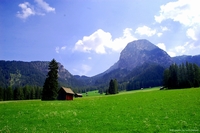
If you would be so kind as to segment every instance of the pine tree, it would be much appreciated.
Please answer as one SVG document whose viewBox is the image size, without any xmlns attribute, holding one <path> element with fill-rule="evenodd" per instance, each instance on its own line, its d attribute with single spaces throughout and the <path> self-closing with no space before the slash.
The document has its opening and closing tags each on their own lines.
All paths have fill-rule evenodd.
<svg viewBox="0 0 200 133">
<path fill-rule="evenodd" d="M 10 85 L 7 89 L 7 100 L 13 100 L 13 90 L 11 86 Z"/>
<path fill-rule="evenodd" d="M 29 86 L 25 86 L 24 88 L 23 86 L 24 98 L 24 99 L 29 100 L 30 98 L 30 87 Z"/>
<path fill-rule="evenodd" d="M 19 87 L 17 88 L 15 88 L 14 93 L 14 99 L 17 100 L 24 100 L 24 95 L 23 88 Z"/>
<path fill-rule="evenodd" d="M 168 87 L 169 85 L 168 81 L 169 79 L 169 69 L 166 69 L 164 72 L 163 81 L 163 85 L 164 87 Z"/>
<path fill-rule="evenodd" d="M 116 79 L 114 79 L 114 91 L 115 93 L 113 94 L 117 94 L 118 92 L 118 83 Z"/>
<path fill-rule="evenodd" d="M 109 85 L 109 90 L 108 88 L 107 94 L 117 94 L 118 92 L 118 84 L 116 79 L 112 80 L 114 79 L 111 79 Z"/>
<path fill-rule="evenodd" d="M 42 99 L 43 100 L 55 100 L 57 99 L 58 83 L 58 64 L 54 58 L 49 64 L 49 69 L 48 67 L 49 71 L 47 77 L 43 86 Z"/>
<path fill-rule="evenodd" d="M 193 64 L 194 74 L 193 73 L 194 77 L 194 85 L 192 86 L 196 87 L 199 87 L 200 85 L 200 68 L 195 64 Z"/>
<path fill-rule="evenodd" d="M 2 89 L 0 85 L 0 101 L 3 101 L 4 97 L 3 96 L 3 87 Z"/>
<path fill-rule="evenodd" d="M 108 93 L 110 94 L 114 94 L 114 82 L 111 78 L 109 85 Z"/>
</svg>

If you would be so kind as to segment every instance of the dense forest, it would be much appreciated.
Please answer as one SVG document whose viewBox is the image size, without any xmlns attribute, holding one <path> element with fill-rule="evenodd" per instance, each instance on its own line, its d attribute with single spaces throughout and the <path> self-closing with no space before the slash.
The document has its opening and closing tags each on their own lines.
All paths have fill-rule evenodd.
<svg viewBox="0 0 200 133">
<path fill-rule="evenodd" d="M 15 88 L 9 86 L 8 88 L 4 88 L 0 87 L 0 101 L 5 100 L 3 101 L 10 100 L 24 100 L 37 99 L 41 99 L 41 95 L 42 89 L 41 87 L 33 86 L 16 87 L 13 87 Z"/>
<path fill-rule="evenodd" d="M 200 85 L 200 69 L 196 64 L 192 63 L 190 63 L 186 62 L 185 64 L 183 63 L 179 65 L 175 64 L 172 64 L 169 68 L 164 71 L 164 75 L 163 82 L 164 87 L 168 88 L 169 89 L 187 88 L 195 87 L 199 87 Z"/>
</svg>

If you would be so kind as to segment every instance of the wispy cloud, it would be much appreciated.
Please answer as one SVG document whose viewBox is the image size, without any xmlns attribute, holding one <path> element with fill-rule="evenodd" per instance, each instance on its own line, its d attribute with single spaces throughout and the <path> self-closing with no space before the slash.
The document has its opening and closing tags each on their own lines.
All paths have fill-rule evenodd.
<svg viewBox="0 0 200 133">
<path fill-rule="evenodd" d="M 92 57 L 88 57 L 88 60 L 92 60 Z"/>
<path fill-rule="evenodd" d="M 67 47 L 65 46 L 61 46 L 63 47 L 56 47 L 55 49 L 56 53 L 59 53 L 65 50 L 66 50 Z"/>
<path fill-rule="evenodd" d="M 37 5 L 33 4 L 35 5 L 32 4 L 32 6 L 29 2 L 25 2 L 18 5 L 21 9 L 21 11 L 18 11 L 16 15 L 18 17 L 24 20 L 25 20 L 29 17 L 35 15 L 45 15 L 45 12 L 55 12 L 55 8 L 49 6 L 49 4 L 42 0 L 36 0 L 34 1 L 38 4 Z"/>
<path fill-rule="evenodd" d="M 36 1 L 39 7 L 40 7 L 47 12 L 55 12 L 55 8 L 49 6 L 49 4 L 42 0 L 35 0 L 35 3 Z"/>
<path fill-rule="evenodd" d="M 161 30 L 164 31 L 169 31 L 169 29 L 165 26 L 160 26 Z"/>
<path fill-rule="evenodd" d="M 137 39 L 131 34 L 131 30 L 133 29 L 127 28 L 123 30 L 123 36 L 118 38 L 112 39 L 112 37 L 111 33 L 103 31 L 102 29 L 99 29 L 89 36 L 84 36 L 82 40 L 78 40 L 75 45 L 74 50 L 80 51 L 83 52 L 92 52 L 92 51 L 98 54 L 104 54 L 108 53 L 107 50 L 113 50 L 111 51 L 121 52 L 121 51 L 127 44 L 127 43 Z"/>
<path fill-rule="evenodd" d="M 81 75 L 86 75 L 92 70 L 92 66 L 91 68 L 90 66 L 85 64 L 81 64 L 79 68 L 79 69 L 74 68 L 73 71 L 78 74 Z"/>
<path fill-rule="evenodd" d="M 143 27 L 138 27 L 135 32 L 136 33 L 140 34 L 141 35 L 147 35 L 148 37 L 152 36 L 156 34 L 156 30 L 150 29 L 152 28 L 145 26 L 141 26 Z"/>
</svg>

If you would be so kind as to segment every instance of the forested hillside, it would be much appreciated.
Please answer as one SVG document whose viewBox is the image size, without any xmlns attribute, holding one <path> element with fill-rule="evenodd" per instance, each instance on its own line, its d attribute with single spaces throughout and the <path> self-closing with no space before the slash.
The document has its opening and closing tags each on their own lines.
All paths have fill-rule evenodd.
<svg viewBox="0 0 200 133">
<path fill-rule="evenodd" d="M 42 87 L 44 83 L 46 76 L 48 72 L 48 68 L 49 62 L 47 61 L 34 61 L 30 62 L 16 61 L 0 61 L 0 86 L 4 88 L 9 86 L 16 87 L 22 87 L 27 85 L 32 86 L 37 86 Z M 77 81 L 73 76 L 73 75 L 68 72 L 64 67 L 62 64 L 58 63 L 59 69 L 58 68 L 58 73 L 59 81 L 60 85 L 71 86 L 75 86 L 73 85 L 79 86 L 83 85 Z"/>
</svg>

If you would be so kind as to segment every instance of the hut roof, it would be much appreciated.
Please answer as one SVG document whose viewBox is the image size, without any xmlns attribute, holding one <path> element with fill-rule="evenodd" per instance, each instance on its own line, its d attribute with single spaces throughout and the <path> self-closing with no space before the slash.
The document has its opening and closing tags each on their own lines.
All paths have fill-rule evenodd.
<svg viewBox="0 0 200 133">
<path fill-rule="evenodd" d="M 74 92 L 69 88 L 61 87 L 65 92 L 70 94 L 74 94 Z"/>
<path fill-rule="evenodd" d="M 76 95 L 81 96 L 83 95 L 80 93 L 76 93 Z"/>
</svg>

